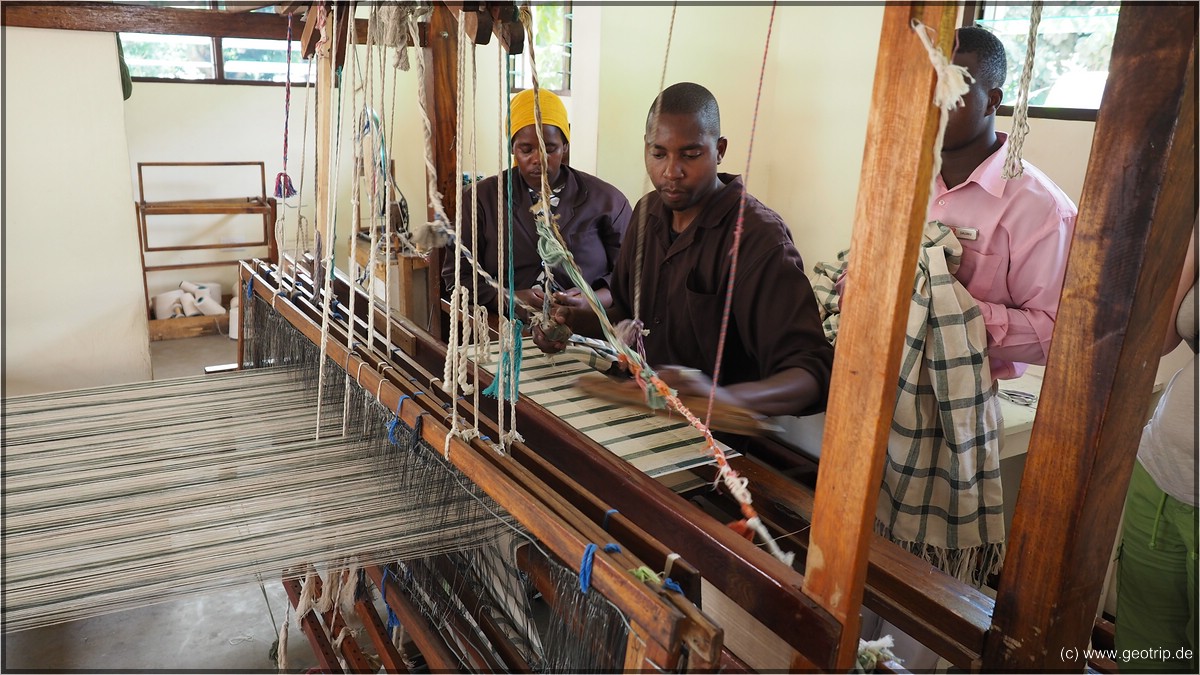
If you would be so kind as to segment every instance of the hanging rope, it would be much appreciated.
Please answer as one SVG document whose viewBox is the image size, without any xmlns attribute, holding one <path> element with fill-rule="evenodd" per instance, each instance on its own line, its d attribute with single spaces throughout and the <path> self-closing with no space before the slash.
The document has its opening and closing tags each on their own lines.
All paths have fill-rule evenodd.
<svg viewBox="0 0 1200 675">
<path fill-rule="evenodd" d="M 1028 119 L 1029 91 L 1035 59 L 1038 30 L 1042 13 L 1042 0 L 1036 0 L 1031 4 L 1026 55 L 1013 115 L 1013 126 L 1008 140 L 1009 144 L 1002 177 L 1007 180 L 1018 178 L 1023 175 L 1022 151 L 1025 138 L 1029 132 Z"/>
<path fill-rule="evenodd" d="M 640 319 L 642 287 L 642 272 L 644 257 L 647 211 L 642 211 L 637 228 L 638 234 L 636 241 L 633 289 L 633 322 L 629 330 L 639 333 L 634 337 L 638 340 L 639 352 L 644 358 L 644 349 L 640 345 L 640 338 L 648 333 Z M 661 109 L 661 94 L 664 88 L 673 35 L 673 31 L 677 10 L 677 3 L 673 2 L 672 11 L 664 53 L 663 62 L 655 109 L 652 118 L 652 125 L 651 134 L 656 135 L 659 114 Z M 643 180 L 643 192 L 650 192 L 650 181 L 648 173 Z"/>
<path fill-rule="evenodd" d="M 434 212 L 434 220 L 414 228 L 414 238 L 420 247 L 427 250 L 446 244 L 449 222 L 442 200 L 443 196 L 437 188 L 437 170 L 433 155 L 433 134 L 432 123 L 428 115 L 428 108 L 424 86 L 417 86 L 418 101 L 421 114 L 425 153 L 426 169 L 428 180 L 428 194 L 430 205 Z M 420 45 L 417 24 L 417 16 L 408 15 L 408 26 L 411 44 Z M 422 49 L 416 49 L 417 79 L 419 83 L 425 82 L 425 61 Z"/>
<path fill-rule="evenodd" d="M 292 30 L 293 15 L 288 14 L 287 21 L 286 64 L 285 97 L 285 116 L 283 150 L 282 172 L 277 175 L 275 185 L 275 198 L 284 199 L 296 195 L 296 191 L 287 172 L 289 123 L 291 95 Z"/>
<path fill-rule="evenodd" d="M 723 359 L 733 301 L 733 296 L 737 275 L 741 238 L 744 228 L 744 214 L 748 190 L 750 169 L 760 104 L 775 14 L 776 6 L 773 2 L 771 11 L 760 69 L 760 74 L 752 117 L 748 146 L 746 166 L 743 176 L 743 190 L 740 198 L 731 253 L 730 273 L 720 327 L 715 361 L 711 378 L 712 384 L 709 394 L 705 419 L 706 426 L 711 424 L 712 415 Z"/>
</svg>

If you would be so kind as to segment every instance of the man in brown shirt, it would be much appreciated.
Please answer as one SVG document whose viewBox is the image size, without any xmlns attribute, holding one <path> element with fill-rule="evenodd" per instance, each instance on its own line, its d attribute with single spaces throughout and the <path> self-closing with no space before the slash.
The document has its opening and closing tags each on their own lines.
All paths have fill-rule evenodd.
<svg viewBox="0 0 1200 675">
<path fill-rule="evenodd" d="M 498 225 L 498 201 L 503 201 L 504 222 L 511 217 L 514 224 L 511 245 L 515 295 L 535 307 L 542 307 L 542 290 L 537 285 L 544 266 L 537 250 L 537 236 L 532 208 L 540 197 L 542 165 L 534 123 L 533 90 L 524 90 L 513 99 L 510 119 L 511 143 L 516 166 L 478 183 L 475 190 L 478 236 L 471 235 L 471 189 L 465 188 L 461 216 L 463 220 L 463 246 L 473 252 L 481 267 L 495 279 L 498 269 L 499 237 L 508 230 Z M 570 129 L 565 108 L 557 95 L 542 89 L 540 95 L 549 183 L 552 189 L 551 210 L 558 218 L 558 228 L 581 271 L 603 301 L 609 301 L 610 277 L 631 212 L 628 200 L 617 188 L 587 173 L 569 167 L 565 160 L 569 147 Z M 453 287 L 455 279 L 454 247 L 448 247 L 441 271 L 445 289 Z M 478 303 L 497 311 L 497 290 L 480 279 Z M 559 288 L 569 288 L 574 285 L 563 270 L 551 270 Z M 472 265 L 465 259 L 461 266 L 462 284 L 472 288 Z M 508 279 L 497 279 L 506 288 Z"/>
<path fill-rule="evenodd" d="M 728 333 L 719 378 L 718 400 L 768 415 L 807 414 L 824 408 L 834 352 L 825 339 L 813 293 L 791 235 L 780 216 L 746 193 L 740 177 L 716 172 L 728 142 L 720 134 L 718 102 L 706 88 L 692 83 L 679 83 L 664 90 L 647 118 L 645 165 L 656 190 L 639 200 L 611 280 L 613 303 L 607 313 L 613 323 L 633 317 L 635 288 L 641 284 L 641 306 L 638 314 L 649 332 L 644 338 L 647 358 L 669 384 L 684 394 L 707 396 L 715 363 L 722 316 L 731 272 L 731 254 L 740 206 L 744 196 L 744 218 Z M 554 319 L 585 335 L 599 335 L 599 320 L 586 309 L 564 307 L 556 310 Z M 646 227 L 640 276 L 636 271 L 638 228 Z M 535 329 L 535 341 L 548 352 L 563 348 Z"/>
</svg>

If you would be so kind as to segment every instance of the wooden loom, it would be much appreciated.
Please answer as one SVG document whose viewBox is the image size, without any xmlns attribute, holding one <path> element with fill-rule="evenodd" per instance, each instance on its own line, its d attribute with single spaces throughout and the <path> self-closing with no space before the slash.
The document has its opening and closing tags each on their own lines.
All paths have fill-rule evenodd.
<svg viewBox="0 0 1200 675">
<path fill-rule="evenodd" d="M 644 530 L 664 546 L 646 556 L 649 563 L 665 549 L 681 554 L 700 575 L 796 649 L 792 666 L 844 670 L 854 662 L 859 607 L 862 600 L 961 667 L 991 669 L 1080 667 L 1079 656 L 1062 660 L 1061 649 L 1087 645 L 1106 560 L 1091 554 L 1087 542 L 1112 540 L 1141 421 L 1133 404 L 1148 395 L 1167 309 L 1162 301 L 1181 264 L 1184 238 L 1195 215 L 1194 132 L 1194 8 L 1125 8 L 1119 24 L 1105 106 L 1097 121 L 1095 145 L 1111 150 L 1091 157 L 1060 313 L 1063 326 L 1090 328 L 1057 336 L 1031 447 L 1030 468 L 1017 508 L 1008 559 L 996 602 L 912 559 L 871 533 L 882 454 L 865 463 L 851 448 L 885 446 L 910 278 L 931 177 L 930 145 L 937 118 L 927 99 L 934 75 L 910 32 L 910 17 L 937 28 L 945 52 L 954 28 L 954 9 L 892 6 L 886 9 L 852 251 L 871 272 L 854 279 L 853 303 L 847 303 L 816 493 L 811 495 L 748 458 L 738 462 L 758 490 L 760 509 L 784 530 L 796 513 L 812 517 L 807 543 L 808 556 L 803 576 L 779 564 L 662 486 L 641 476 L 531 402 L 522 402 L 519 423 L 524 437 L 554 467 L 545 467 L 527 447 L 514 448 L 512 462 L 534 464 L 561 488 L 582 488 L 581 510 L 598 521 L 603 506 L 618 509 L 617 526 Z M 394 322 L 410 366 L 437 373 L 445 353 L 439 341 L 406 321 Z M 1159 74 L 1153 104 L 1121 105 L 1148 73 Z M 1120 132 L 1130 128 L 1149 130 L 1154 142 L 1146 144 Z M 1140 50 L 1155 32 L 1159 48 L 1148 54 Z M 1075 477 L 1075 491 L 1062 491 L 1063 474 Z M 1063 414 L 1083 400 L 1087 415 Z M 1161 256 L 1163 265 L 1141 266 L 1149 256 Z M 1131 186 L 1124 166 L 1139 167 Z M 1080 366 L 1079 355 L 1105 367 Z M 1097 343 L 1093 334 L 1122 336 Z M 909 213 L 908 222 L 895 222 L 894 213 Z M 870 330 L 881 321 L 890 331 Z M 1170 148 L 1164 155 L 1146 147 Z"/>
<path fill-rule="evenodd" d="M 792 531 L 797 514 L 811 518 L 812 530 L 790 540 L 809 549 L 803 575 L 780 565 L 690 503 L 618 461 L 531 402 L 522 401 L 519 424 L 528 443 L 503 460 L 455 443 L 452 451 L 469 475 L 498 492 L 524 497 L 511 476 L 530 473 L 570 501 L 583 520 L 561 516 L 548 527 L 575 545 L 577 535 L 611 536 L 631 542 L 648 533 L 638 557 L 660 570 L 668 550 L 682 555 L 674 574 L 694 601 L 701 576 L 796 649 L 792 665 L 844 671 L 852 664 L 861 601 L 965 669 L 1083 669 L 1079 650 L 1064 661 L 1061 650 L 1086 646 L 1107 561 L 1090 549 L 1093 541 L 1112 542 L 1161 343 L 1170 297 L 1196 211 L 1195 142 L 1195 7 L 1122 7 L 1104 105 L 1098 117 L 1088 171 L 1060 311 L 1060 331 L 1050 357 L 1006 564 L 995 601 L 937 572 L 870 533 L 883 451 L 866 463 L 857 448 L 884 447 L 907 296 L 930 178 L 929 144 L 937 117 L 928 102 L 933 72 L 908 26 L 912 16 L 937 29 L 945 53 L 954 27 L 954 8 L 892 5 L 885 12 L 852 249 L 865 274 L 854 276 L 841 331 L 820 474 L 813 494 L 751 459 L 738 460 L 740 473 L 750 478 L 759 510 L 781 531 Z M 409 321 L 367 316 L 366 303 L 358 303 L 358 321 L 393 322 L 400 337 L 375 349 L 400 362 L 378 374 L 379 355 L 342 353 L 330 342 L 332 358 L 367 363 L 355 376 L 394 408 L 407 382 L 397 370 L 438 372 L 445 350 L 436 339 Z M 606 594 L 624 588 L 631 603 L 653 608 L 639 618 L 649 624 L 654 610 L 677 628 L 685 623 L 627 580 L 616 560 L 597 555 Z M 242 279 L 258 278 L 252 292 L 269 296 L 269 268 L 243 268 Z M 609 508 L 618 508 L 605 535 L 593 529 Z M 439 136 L 449 138 L 453 113 L 437 117 Z M 418 396 L 401 410 L 406 422 L 416 421 Z M 429 425 L 425 435 L 438 443 L 445 427 Z M 453 55 L 453 29 L 440 48 Z M 439 5 L 434 21 L 446 21 L 450 11 Z M 545 496 L 561 514 L 570 511 L 561 501 Z M 449 66 L 435 69 L 434 78 L 454 75 Z M 5 25 L 21 14 L 6 6 Z M 727 665 L 737 656 L 725 650 L 720 655 Z M 654 637 L 676 643 L 665 629 Z M 344 303 L 350 288 L 339 288 Z M 294 323 L 304 326 L 299 308 Z"/>
<path fill-rule="evenodd" d="M 614 529 L 649 533 L 651 567 L 666 550 L 677 552 L 706 580 L 793 647 L 792 667 L 845 670 L 853 663 L 858 634 L 858 607 L 863 601 L 962 668 L 1082 668 L 1079 655 L 1061 659 L 1063 648 L 1087 646 L 1106 561 L 1090 551 L 1090 541 L 1112 541 L 1141 422 L 1138 412 L 1150 388 L 1168 307 L 1164 301 L 1181 265 L 1184 239 L 1195 214 L 1194 64 L 1195 8 L 1123 8 L 1104 106 L 1097 120 L 1095 146 L 1108 149 L 1091 157 L 1060 313 L 1062 330 L 1053 350 L 1004 573 L 996 601 L 912 558 L 870 532 L 883 453 L 864 463 L 854 448 L 885 446 L 911 275 L 931 177 L 929 150 L 937 119 L 928 99 L 934 75 L 908 24 L 913 17 L 937 29 L 945 53 L 954 29 L 954 8 L 889 6 L 885 12 L 852 251 L 870 272 L 853 280 L 853 302 L 847 304 L 830 400 L 822 468 L 814 495 L 751 459 L 735 460 L 756 491 L 761 512 L 783 531 L 791 531 L 797 514 L 811 519 L 812 531 L 789 539 L 809 552 L 803 575 L 784 567 L 669 490 L 637 473 L 529 400 L 519 406 L 519 426 L 529 445 L 514 448 L 510 462 L 529 467 L 595 522 L 611 507 L 619 510 Z M 359 321 L 392 322 L 410 369 L 439 373 L 445 348 L 427 332 L 404 320 L 367 316 L 364 303 Z M 1126 129 L 1147 130 L 1151 143 L 1121 132 Z M 726 648 L 723 662 L 738 662 Z M 439 129 L 454 128 L 439 117 Z M 340 287 L 344 305 L 350 289 Z M 1123 167 L 1137 167 L 1132 179 Z"/>
</svg>

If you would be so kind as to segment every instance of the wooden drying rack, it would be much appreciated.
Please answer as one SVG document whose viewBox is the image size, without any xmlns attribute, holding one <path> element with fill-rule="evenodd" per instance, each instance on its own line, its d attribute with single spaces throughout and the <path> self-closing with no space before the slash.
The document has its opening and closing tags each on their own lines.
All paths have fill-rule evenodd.
<svg viewBox="0 0 1200 675">
<path fill-rule="evenodd" d="M 137 163 L 139 196 L 136 206 L 144 289 L 151 341 L 199 336 L 228 330 L 229 315 L 188 317 L 157 320 L 153 315 L 153 305 L 147 278 L 150 272 L 232 265 L 236 265 L 243 256 L 235 255 L 223 260 L 163 265 L 148 265 L 145 254 L 172 251 L 219 250 L 239 251 L 248 247 L 266 247 L 268 259 L 276 259 L 278 255 L 274 224 L 276 220 L 277 204 L 275 198 L 267 196 L 265 166 L 264 162 L 242 161 L 225 162 L 141 162 Z M 155 201 L 149 202 L 145 199 L 144 167 L 206 167 L 237 166 L 258 166 L 260 175 L 260 190 L 258 195 L 249 197 Z M 154 216 L 183 215 L 234 215 L 239 214 L 260 214 L 264 220 L 261 239 L 249 241 L 223 242 L 168 246 L 151 246 L 149 240 L 149 217 Z"/>
</svg>

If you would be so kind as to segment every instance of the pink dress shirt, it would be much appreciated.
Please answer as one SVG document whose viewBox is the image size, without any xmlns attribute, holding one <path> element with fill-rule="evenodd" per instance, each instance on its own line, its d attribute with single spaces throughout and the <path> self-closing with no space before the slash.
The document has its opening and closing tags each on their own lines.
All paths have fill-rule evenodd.
<svg viewBox="0 0 1200 675">
<path fill-rule="evenodd" d="M 1008 147 L 1007 134 L 1000 134 L 1005 142 L 962 183 L 948 190 L 939 174 L 931 200 L 928 219 L 941 221 L 955 230 L 964 248 L 962 263 L 955 276 L 979 304 L 987 330 L 991 373 L 996 380 L 1021 376 L 1028 364 L 1045 365 L 1054 325 L 1077 212 L 1075 204 L 1046 175 L 1025 161 L 1023 177 L 1006 181 L 1001 177 Z"/>
</svg>

